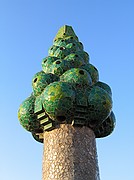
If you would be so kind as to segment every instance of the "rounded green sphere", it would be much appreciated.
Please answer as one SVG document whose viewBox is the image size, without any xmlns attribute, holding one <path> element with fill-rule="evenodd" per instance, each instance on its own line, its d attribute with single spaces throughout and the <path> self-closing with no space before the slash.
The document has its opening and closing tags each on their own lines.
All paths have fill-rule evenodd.
<svg viewBox="0 0 134 180">
<path fill-rule="evenodd" d="M 58 39 L 54 41 L 54 45 L 56 46 L 60 46 L 61 48 L 61 46 L 64 47 L 69 46 L 67 45 L 71 43 L 74 45 L 72 46 L 77 46 L 77 47 L 79 51 L 82 50 L 83 50 L 83 44 L 80 42 L 79 42 L 71 36 L 63 39 Z"/>
<path fill-rule="evenodd" d="M 90 75 L 92 80 L 92 84 L 95 84 L 99 79 L 99 74 L 97 68 L 91 64 L 88 64 L 81 66 L 81 68 L 86 70 Z"/>
<path fill-rule="evenodd" d="M 112 107 L 112 101 L 111 97 L 106 91 L 99 87 L 95 86 L 93 87 L 92 87 L 89 93 L 88 100 L 88 106 L 89 122 L 89 126 L 92 127 L 98 126 L 100 124 L 108 117 L 111 111 Z"/>
<path fill-rule="evenodd" d="M 55 120 L 61 122 L 66 122 L 70 121 L 73 117 L 73 112 L 74 114 L 73 108 L 74 110 L 75 93 L 73 89 L 68 83 L 62 82 L 55 82 L 53 83 L 52 83 L 45 88 L 42 94 L 42 98 L 43 106 L 47 115 L 53 120 Z"/>
<path fill-rule="evenodd" d="M 49 56 L 53 56 L 58 57 L 54 55 L 58 48 L 59 47 L 54 45 L 50 47 L 48 52 Z"/>
<path fill-rule="evenodd" d="M 53 56 L 56 57 L 60 59 L 64 59 L 65 57 L 71 53 L 69 48 L 67 48 L 63 46 L 59 47 L 60 46 L 55 46 L 53 45 L 49 50 L 49 56 Z"/>
<path fill-rule="evenodd" d="M 38 142 L 43 143 L 43 139 L 41 139 L 40 140 L 39 135 L 35 134 L 37 133 L 32 132 L 32 135 L 34 139 Z"/>
<path fill-rule="evenodd" d="M 60 76 L 66 71 L 72 67 L 70 65 L 66 60 L 58 59 L 54 62 L 53 63 L 47 71 L 49 73 L 56 74 L 54 75 Z"/>
<path fill-rule="evenodd" d="M 67 43 L 66 48 L 69 49 L 70 53 L 73 52 L 75 53 L 76 52 L 80 50 L 78 45 L 76 44 L 78 43 L 72 43 L 72 42 L 68 44 Z"/>
<path fill-rule="evenodd" d="M 87 52 L 83 51 L 77 51 L 77 55 L 80 56 L 81 56 L 81 57 L 87 65 L 89 62 L 89 54 Z"/>
<path fill-rule="evenodd" d="M 96 129 L 95 127 L 94 131 L 96 138 L 100 138 L 105 137 L 111 134 L 113 131 L 115 127 L 116 119 L 114 114 L 113 111 L 112 111 L 106 120 L 104 120 L 102 124 L 100 124 Z"/>
<path fill-rule="evenodd" d="M 92 81 L 90 75 L 86 70 L 79 68 L 73 68 L 69 70 L 64 73 L 60 78 L 60 80 L 66 82 L 70 83 L 75 87 L 78 85 L 85 86 L 83 85 L 90 86 L 92 85 Z"/>
<path fill-rule="evenodd" d="M 54 64 L 52 63 L 58 59 L 57 57 L 53 57 L 49 56 L 45 58 L 42 60 L 42 68 L 45 73 L 47 73 L 47 72 L 52 64 Z"/>
<path fill-rule="evenodd" d="M 83 65 L 85 64 L 85 63 L 82 57 L 78 55 L 76 54 L 78 53 L 73 53 L 71 54 L 70 54 L 64 58 L 66 59 L 64 60 L 68 61 L 68 62 L 71 66 L 71 68 L 78 68 Z"/>
<path fill-rule="evenodd" d="M 45 74 L 42 70 L 41 72 L 39 72 L 36 74 L 35 75 L 33 78 L 32 82 L 33 92 L 35 96 L 39 96 L 47 85 L 55 81 L 58 81 L 59 79 L 60 78 L 55 75 L 50 73 L 49 74 Z"/>
<path fill-rule="evenodd" d="M 97 86 L 103 89 L 111 96 L 112 96 L 112 92 L 110 86 L 105 83 L 99 81 L 94 85 Z"/>
<path fill-rule="evenodd" d="M 37 117 L 34 113 L 34 108 L 35 96 L 32 95 L 29 97 L 20 105 L 18 113 L 18 118 L 20 122 L 21 125 L 28 131 L 33 132 L 37 132 L 41 130 L 40 124 L 39 123 L 37 119 Z"/>
</svg>

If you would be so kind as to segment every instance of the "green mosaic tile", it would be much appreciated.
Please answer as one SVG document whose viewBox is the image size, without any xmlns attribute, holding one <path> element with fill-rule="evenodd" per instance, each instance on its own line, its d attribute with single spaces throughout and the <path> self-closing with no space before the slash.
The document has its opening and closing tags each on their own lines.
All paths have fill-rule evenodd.
<svg viewBox="0 0 134 180">
<path fill-rule="evenodd" d="M 43 137 L 41 138 L 40 139 L 39 134 L 33 133 L 32 134 L 33 138 L 38 142 L 43 143 Z"/>
<path fill-rule="evenodd" d="M 94 85 L 99 79 L 99 74 L 97 68 L 91 64 L 85 64 L 87 65 L 82 65 L 81 68 L 86 70 L 90 75 L 91 76 L 92 82 Z"/>
<path fill-rule="evenodd" d="M 44 110 L 42 104 L 42 99 L 41 95 L 39 96 L 37 96 L 34 103 L 34 112 L 37 116 L 38 115 L 43 112 L 44 112 Z"/>
<path fill-rule="evenodd" d="M 49 74 L 45 74 L 42 70 L 41 72 L 39 72 L 36 74 L 35 75 L 33 78 L 32 82 L 33 92 L 35 96 L 36 96 L 40 95 L 46 86 L 55 81 L 58 81 L 59 79 L 60 78 L 55 75 L 50 73 Z"/>
<path fill-rule="evenodd" d="M 49 49 L 49 56 L 53 56 L 58 58 L 63 59 L 68 55 L 70 54 L 70 49 L 73 53 L 73 50 L 65 47 L 53 46 Z"/>
<path fill-rule="evenodd" d="M 69 69 L 74 68 L 78 68 L 82 66 L 83 65 L 85 65 L 85 63 L 82 57 L 78 55 L 76 54 L 78 53 L 73 53 L 69 54 L 69 55 L 65 57 L 65 60 L 69 63 L 71 68 Z"/>
<path fill-rule="evenodd" d="M 61 27 L 56 35 L 56 38 L 55 36 L 54 41 L 58 39 L 62 39 L 70 37 L 70 36 L 74 38 L 72 39 L 76 39 L 74 40 L 78 41 L 78 38 L 75 33 L 72 27 L 70 26 L 65 25 Z"/>
<path fill-rule="evenodd" d="M 91 86 L 92 84 L 91 76 L 90 75 L 86 70 L 78 68 L 73 68 L 67 71 L 61 76 L 60 77 L 60 81 L 62 81 L 70 83 L 75 86 L 79 84 L 80 85 L 86 85 Z"/>
<path fill-rule="evenodd" d="M 90 126 L 93 127 L 103 122 L 109 115 L 111 111 L 112 107 L 112 101 L 111 97 L 106 91 L 99 87 L 95 86 L 91 89 L 89 96 L 88 97 L 88 105 L 89 103 L 88 108 L 89 106 L 88 111 L 90 118 Z"/>
<path fill-rule="evenodd" d="M 42 68 L 45 73 L 47 73 L 48 70 L 53 63 L 54 62 L 59 58 L 55 57 L 47 56 L 49 57 L 44 58 L 42 61 Z"/>
<path fill-rule="evenodd" d="M 72 43 L 72 42 L 68 44 L 64 47 L 68 49 L 69 49 L 70 52 L 75 52 L 80 51 L 79 46 L 78 47 L 77 43 Z M 69 54 L 70 54 L 70 53 L 69 52 Z"/>
<path fill-rule="evenodd" d="M 104 120 L 102 124 L 100 124 L 96 129 L 95 127 L 94 131 L 96 138 L 100 138 L 105 137 L 111 134 L 113 131 L 115 127 L 116 121 L 115 116 L 113 112 L 114 111 L 112 111 L 106 120 Z"/>
<path fill-rule="evenodd" d="M 31 132 L 33 131 L 37 132 L 41 130 L 42 129 L 35 113 L 34 112 L 34 108 L 35 96 L 32 95 L 29 97 L 24 101 L 23 102 L 20 106 L 18 113 L 18 118 L 20 122 L 20 123 L 26 130 Z"/>
<path fill-rule="evenodd" d="M 87 126 L 93 129 L 97 138 L 104 137 L 110 134 L 113 130 L 115 126 L 115 116 L 112 110 L 112 95 L 111 88 L 105 83 L 99 81 L 99 73 L 96 67 L 89 62 L 89 55 L 86 51 L 85 53 L 83 45 L 78 39 L 71 26 L 64 25 L 66 26 L 61 27 L 56 36 L 52 45 L 49 49 L 47 57 L 42 60 L 42 71 L 35 74 L 32 81 L 32 85 L 33 91 L 32 95 L 25 100 L 20 106 L 18 113 L 18 118 L 21 124 L 24 128 L 32 133 L 33 138 L 39 142 L 43 142 L 42 135 L 41 137 L 43 131 L 50 131 L 55 128 L 56 128 L 58 124 L 65 123 L 70 123 L 75 126 Z"/>
<path fill-rule="evenodd" d="M 54 62 L 53 63 L 50 67 L 46 72 L 49 73 L 56 74 L 54 75 L 60 76 L 66 71 L 69 69 L 71 69 L 71 66 L 68 61 L 60 59 L 58 59 Z"/>
<path fill-rule="evenodd" d="M 97 86 L 103 89 L 111 96 L 112 96 L 112 92 L 110 87 L 105 83 L 99 81 L 94 85 Z"/>
<path fill-rule="evenodd" d="M 73 44 L 73 46 L 76 46 L 78 51 L 82 51 L 81 50 L 83 51 L 83 44 L 80 42 L 76 41 L 73 37 L 74 36 L 70 36 L 68 37 L 67 37 L 63 39 L 58 39 L 54 41 L 53 45 L 63 47 L 70 48 L 70 44 Z"/>
<path fill-rule="evenodd" d="M 68 111 L 73 111 L 74 106 L 75 94 L 74 90 L 73 89 L 68 83 L 62 82 L 54 82 L 47 86 L 43 92 L 42 97 L 43 106 L 45 110 L 48 115 L 52 120 L 62 121 L 69 120 L 67 119 L 71 118 L 72 114 L 68 114 Z M 62 120 L 63 119 L 65 120 Z"/>
</svg>

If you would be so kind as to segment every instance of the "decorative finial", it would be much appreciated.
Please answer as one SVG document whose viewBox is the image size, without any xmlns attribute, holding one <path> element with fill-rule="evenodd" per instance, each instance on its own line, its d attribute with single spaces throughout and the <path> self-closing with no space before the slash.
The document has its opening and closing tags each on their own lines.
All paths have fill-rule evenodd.
<svg viewBox="0 0 134 180">
<path fill-rule="evenodd" d="M 73 126 L 86 126 L 90 128 L 94 131 L 96 138 L 108 136 L 113 131 L 115 124 L 115 117 L 112 111 L 112 96 L 111 89 L 108 85 L 104 83 L 99 81 L 99 74 L 97 68 L 89 62 L 89 57 L 88 53 L 84 51 L 83 44 L 79 42 L 78 38 L 75 34 L 71 26 L 66 25 L 60 28 L 54 40 L 54 42 L 48 53 L 48 57 L 44 58 L 42 62 L 42 71 L 38 72 L 33 78 L 32 82 L 33 92 L 20 106 L 18 114 L 18 117 L 22 126 L 27 130 L 31 132 L 34 138 L 40 142 L 44 142 L 41 135 L 44 131 L 50 131 L 56 128 L 60 124 L 73 124 Z"/>
</svg>

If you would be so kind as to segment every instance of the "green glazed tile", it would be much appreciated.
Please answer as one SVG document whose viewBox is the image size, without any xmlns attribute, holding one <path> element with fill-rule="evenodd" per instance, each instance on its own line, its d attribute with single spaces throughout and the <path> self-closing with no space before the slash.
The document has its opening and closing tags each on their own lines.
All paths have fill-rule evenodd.
<svg viewBox="0 0 134 180">
<path fill-rule="evenodd" d="M 48 51 L 48 56 L 42 60 L 42 70 L 34 75 L 32 82 L 33 93 L 20 105 L 18 113 L 18 118 L 21 124 L 24 128 L 32 133 L 33 138 L 39 142 L 43 142 L 42 135 L 42 131 L 50 131 L 55 128 L 57 124 L 66 123 L 70 123 L 75 126 L 87 126 L 93 129 L 95 133 L 96 138 L 105 137 L 112 133 L 115 126 L 115 116 L 112 110 L 112 95 L 111 88 L 105 83 L 99 81 L 99 73 L 96 67 L 89 62 L 89 54 L 84 51 L 83 44 L 79 40 L 71 26 L 65 25 L 60 28 L 56 36 L 52 45 Z"/>
</svg>

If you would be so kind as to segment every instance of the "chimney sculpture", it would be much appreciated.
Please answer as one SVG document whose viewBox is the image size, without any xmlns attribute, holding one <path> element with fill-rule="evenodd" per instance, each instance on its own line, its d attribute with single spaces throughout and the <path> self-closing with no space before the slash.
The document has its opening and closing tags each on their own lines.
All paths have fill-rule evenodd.
<svg viewBox="0 0 134 180">
<path fill-rule="evenodd" d="M 100 180 L 97 158 L 97 155 L 95 138 L 100 138 L 105 137 L 111 134 L 115 126 L 115 117 L 112 108 L 112 95 L 110 87 L 106 84 L 99 81 L 98 69 L 89 62 L 89 54 L 83 50 L 83 45 L 75 34 L 71 26 L 65 25 L 60 28 L 48 53 L 48 57 L 44 58 L 42 62 L 42 71 L 38 72 L 33 78 L 32 82 L 33 92 L 20 106 L 18 113 L 18 118 L 21 124 L 26 130 L 31 132 L 33 138 L 39 142 L 44 143 L 43 164 L 43 170 L 42 168 L 43 175 L 42 180 Z"/>
</svg>

